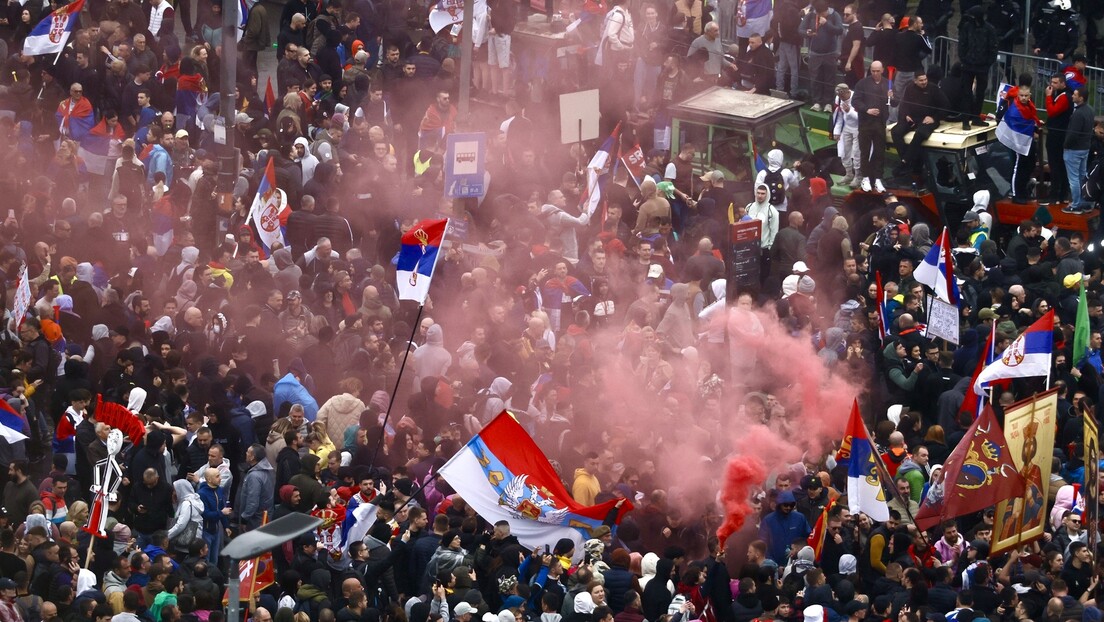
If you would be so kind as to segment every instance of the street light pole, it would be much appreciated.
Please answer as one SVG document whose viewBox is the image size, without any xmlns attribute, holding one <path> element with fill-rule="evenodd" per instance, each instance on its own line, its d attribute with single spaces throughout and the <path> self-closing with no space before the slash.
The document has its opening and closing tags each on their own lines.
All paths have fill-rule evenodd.
<svg viewBox="0 0 1104 622">
<path fill-rule="evenodd" d="M 474 0 L 464 0 L 462 31 L 462 37 L 459 94 L 460 100 L 458 110 L 458 115 L 461 122 L 466 122 L 469 114 L 473 52 L 473 24 Z"/>
<path fill-rule="evenodd" d="M 222 50 L 220 72 L 221 85 L 219 105 L 225 131 L 225 143 L 219 157 L 219 182 L 218 186 L 222 201 L 230 201 L 229 205 L 224 203 L 222 207 L 228 211 L 232 204 L 232 195 L 238 172 L 238 160 L 235 139 L 235 127 L 236 99 L 235 95 L 237 66 L 237 35 L 239 27 L 239 7 L 238 0 L 222 0 L 222 29 L 221 46 Z"/>
</svg>

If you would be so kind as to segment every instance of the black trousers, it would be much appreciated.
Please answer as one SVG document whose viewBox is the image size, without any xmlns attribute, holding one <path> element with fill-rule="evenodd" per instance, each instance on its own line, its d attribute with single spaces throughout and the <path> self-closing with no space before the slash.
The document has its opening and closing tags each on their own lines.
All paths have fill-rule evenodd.
<svg viewBox="0 0 1104 622">
<path fill-rule="evenodd" d="M 875 118 L 860 120 L 858 131 L 858 136 L 860 152 L 860 170 L 863 177 L 868 177 L 872 180 L 881 178 L 884 171 L 884 157 L 886 145 L 886 127 L 884 119 Z"/>
<path fill-rule="evenodd" d="M 1065 132 L 1049 130 L 1047 134 L 1045 146 L 1050 172 L 1050 189 L 1048 198 L 1053 201 L 1061 200 L 1070 195 L 1070 189 L 1068 181 L 1067 172 L 1063 157 Z"/>
<path fill-rule="evenodd" d="M 988 80 L 988 72 L 978 72 L 962 69 L 962 90 L 960 107 L 970 113 L 971 120 L 979 118 L 985 99 Z"/>
<path fill-rule="evenodd" d="M 939 126 L 939 122 L 927 124 L 911 124 L 900 118 L 898 122 L 891 131 L 891 134 L 895 148 L 902 159 L 907 162 L 912 171 L 920 171 L 923 163 L 922 156 L 922 145 Z M 906 133 L 915 130 L 914 136 L 911 142 L 906 144 L 905 139 Z"/>
<path fill-rule="evenodd" d="M 1035 140 L 1033 140 L 1029 151 L 1027 155 L 1022 155 L 1014 151 L 1015 156 L 1012 175 L 1012 197 L 1022 199 L 1028 199 L 1028 184 L 1034 172 L 1037 162 L 1037 153 Z"/>
</svg>

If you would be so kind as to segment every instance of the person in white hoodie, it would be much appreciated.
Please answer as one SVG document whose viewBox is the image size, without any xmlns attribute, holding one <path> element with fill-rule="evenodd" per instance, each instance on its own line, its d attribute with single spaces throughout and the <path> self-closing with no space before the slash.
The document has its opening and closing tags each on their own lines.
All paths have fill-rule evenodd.
<svg viewBox="0 0 1104 622">
<path fill-rule="evenodd" d="M 845 168 L 846 174 L 840 183 L 849 185 L 853 188 L 857 188 L 861 180 L 859 175 L 860 159 L 858 141 L 858 114 L 851 104 L 852 92 L 846 83 L 841 83 L 836 86 L 836 97 L 833 109 L 831 138 L 837 141 L 837 152 Z"/>
<path fill-rule="evenodd" d="M 203 504 L 198 494 L 191 483 L 183 478 L 173 482 L 174 496 L 176 502 L 173 522 L 168 532 L 168 538 L 173 547 L 180 550 L 187 550 L 187 540 L 194 540 L 202 537 L 202 522 Z"/>
<path fill-rule="evenodd" d="M 762 254 L 761 258 L 760 277 L 765 278 L 770 272 L 770 252 L 779 228 L 779 210 L 770 201 L 770 191 L 766 183 L 757 180 L 755 188 L 755 201 L 748 204 L 746 210 L 749 217 L 762 222 L 761 243 Z"/>
<path fill-rule="evenodd" d="M 787 197 L 789 192 L 797 187 L 799 180 L 798 176 L 794 171 L 784 167 L 783 152 L 778 149 L 772 149 L 767 154 L 767 168 L 758 173 L 755 180 L 755 185 L 765 184 L 768 188 L 768 194 L 769 202 L 775 207 L 778 212 L 786 212 L 788 203 Z"/>
<path fill-rule="evenodd" d="M 301 166 L 302 172 L 302 180 L 303 184 L 307 183 L 313 178 L 314 172 L 319 163 L 319 159 L 310 151 L 310 146 L 308 140 L 304 137 L 300 137 L 295 140 L 294 144 L 296 156 L 295 161 Z"/>
</svg>

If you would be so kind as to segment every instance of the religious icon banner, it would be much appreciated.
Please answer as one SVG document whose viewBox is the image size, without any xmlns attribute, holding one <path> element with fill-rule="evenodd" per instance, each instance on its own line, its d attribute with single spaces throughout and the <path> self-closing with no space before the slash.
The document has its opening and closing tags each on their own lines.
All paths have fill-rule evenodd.
<svg viewBox="0 0 1104 622">
<path fill-rule="evenodd" d="M 1055 435 L 1057 404 L 1057 391 L 1053 389 L 1015 404 L 1005 410 L 1005 435 L 1010 456 L 1027 483 L 1023 497 L 1000 502 L 996 509 L 990 555 L 994 556 L 1006 550 L 1028 542 L 1042 536 L 1046 521 L 1046 509 Z"/>
</svg>

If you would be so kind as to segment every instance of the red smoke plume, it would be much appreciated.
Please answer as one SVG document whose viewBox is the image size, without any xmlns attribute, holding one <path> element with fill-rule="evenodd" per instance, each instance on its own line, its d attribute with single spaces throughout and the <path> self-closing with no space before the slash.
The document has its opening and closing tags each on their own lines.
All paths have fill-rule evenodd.
<svg viewBox="0 0 1104 622">
<path fill-rule="evenodd" d="M 760 459 L 751 455 L 736 455 L 730 459 L 727 467 L 721 497 L 725 515 L 723 524 L 718 528 L 717 535 L 722 547 L 729 537 L 743 526 L 747 517 L 751 513 L 750 496 L 752 489 L 761 484 L 766 476 L 766 467 Z"/>
</svg>

